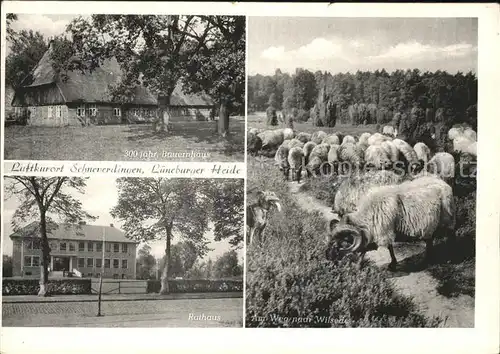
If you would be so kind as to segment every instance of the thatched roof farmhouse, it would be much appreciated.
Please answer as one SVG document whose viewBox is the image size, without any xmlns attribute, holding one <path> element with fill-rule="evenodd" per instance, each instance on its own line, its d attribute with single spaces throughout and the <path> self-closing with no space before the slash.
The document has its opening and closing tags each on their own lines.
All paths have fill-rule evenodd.
<svg viewBox="0 0 500 354">
<path fill-rule="evenodd" d="M 20 86 L 16 91 L 11 106 L 27 108 L 29 115 L 28 124 L 51 126 L 128 123 L 152 121 L 156 117 L 157 101 L 156 94 L 143 86 L 137 86 L 132 101 L 126 104 L 120 104 L 112 100 L 109 87 L 119 82 L 123 74 L 119 64 L 114 58 L 105 61 L 102 65 L 91 72 L 72 71 L 68 73 L 68 80 L 62 80 L 53 68 L 50 55 L 52 48 L 50 43 L 48 49 L 31 74 L 25 78 Z M 171 121 L 202 119 L 208 119 L 214 104 L 211 98 L 205 95 L 188 95 L 182 92 L 181 84 L 177 84 L 171 99 Z"/>
</svg>

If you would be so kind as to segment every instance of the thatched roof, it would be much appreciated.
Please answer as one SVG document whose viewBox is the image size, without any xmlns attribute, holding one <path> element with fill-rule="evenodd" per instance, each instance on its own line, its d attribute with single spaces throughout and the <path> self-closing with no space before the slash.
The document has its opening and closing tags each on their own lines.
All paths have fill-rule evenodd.
<svg viewBox="0 0 500 354">
<path fill-rule="evenodd" d="M 104 61 L 101 66 L 90 72 L 72 71 L 67 73 L 69 79 L 64 81 L 59 78 L 52 66 L 50 55 L 52 49 L 49 43 L 49 48 L 37 65 L 32 73 L 23 81 L 22 88 L 35 88 L 43 85 L 54 84 L 58 87 L 66 103 L 75 102 L 112 102 L 109 87 L 116 84 L 121 80 L 123 73 L 117 60 L 114 58 Z M 178 83 L 171 97 L 171 105 L 178 106 L 210 106 L 214 104 L 213 100 L 206 95 L 199 94 L 195 95 L 185 94 L 182 90 L 182 86 Z M 133 99 L 131 103 L 139 105 L 157 105 L 157 98 L 149 89 L 143 86 L 138 86 Z"/>
</svg>

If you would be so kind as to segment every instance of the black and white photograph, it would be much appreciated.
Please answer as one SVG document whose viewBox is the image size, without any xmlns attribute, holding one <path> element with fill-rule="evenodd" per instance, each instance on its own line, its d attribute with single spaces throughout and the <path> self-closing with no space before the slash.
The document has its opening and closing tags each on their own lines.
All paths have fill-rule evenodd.
<svg viewBox="0 0 500 354">
<path fill-rule="evenodd" d="M 104 14 L 78 15 L 7 13 L 6 18 L 5 109 L 5 160 L 168 161 L 244 161 L 245 68 L 246 24 L 244 16 L 148 15 L 108 15 Z"/>
<path fill-rule="evenodd" d="M 244 186 L 243 179 L 199 179 L 70 177 L 5 176 L 2 240 L 2 327 L 243 327 L 243 270 Z"/>
<path fill-rule="evenodd" d="M 478 18 L 441 18 L 271 17 L 248 18 L 248 82 L 246 260 L 246 327 L 434 327 L 473 328 L 475 315 L 476 205 L 478 65 Z"/>
</svg>

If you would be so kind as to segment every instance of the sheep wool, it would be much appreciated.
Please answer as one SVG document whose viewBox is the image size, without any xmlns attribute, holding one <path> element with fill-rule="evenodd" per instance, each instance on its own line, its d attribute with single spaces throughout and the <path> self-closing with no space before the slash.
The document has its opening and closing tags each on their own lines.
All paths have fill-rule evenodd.
<svg viewBox="0 0 500 354">
<path fill-rule="evenodd" d="M 275 148 L 282 144 L 284 140 L 283 131 L 281 130 L 267 130 L 258 134 L 262 141 L 262 144 L 263 148 Z"/>
<path fill-rule="evenodd" d="M 346 137 L 345 135 L 342 141 L 342 145 L 345 144 L 350 143 L 354 143 L 355 145 L 356 141 L 354 137 L 350 135 L 346 135 Z"/>
<path fill-rule="evenodd" d="M 393 163 L 398 161 L 399 157 L 399 151 L 392 141 L 383 141 L 380 145 L 385 151 L 388 156 Z"/>
<path fill-rule="evenodd" d="M 322 141 L 321 143 L 324 144 L 335 145 L 339 145 L 340 143 L 340 141 L 337 135 L 333 134 L 326 136 Z"/>
<path fill-rule="evenodd" d="M 322 140 L 328 135 L 323 131 L 317 131 L 313 133 L 311 137 L 311 141 L 312 141 L 317 144 L 321 144 Z"/>
<path fill-rule="evenodd" d="M 430 158 L 431 152 L 429 148 L 425 143 L 419 142 L 414 145 L 414 150 L 416 154 L 418 159 L 424 161 L 424 163 L 427 163 L 428 162 Z"/>
<path fill-rule="evenodd" d="M 294 147 L 298 147 L 302 149 L 304 145 L 300 140 L 294 138 L 290 140 L 287 141 L 289 141 L 288 145 L 290 149 Z"/>
<path fill-rule="evenodd" d="M 330 149 L 329 150 L 327 159 L 329 163 L 337 162 L 339 161 L 338 154 L 338 150 L 340 146 L 341 145 L 335 144 L 334 145 L 330 145 Z"/>
<path fill-rule="evenodd" d="M 370 139 L 371 134 L 367 132 L 365 132 L 361 134 L 358 141 L 359 143 L 365 145 L 369 145 L 368 142 L 369 137 Z"/>
<path fill-rule="evenodd" d="M 301 133 L 297 134 L 296 139 L 297 139 L 304 143 L 304 144 L 310 141 L 311 141 L 311 134 L 303 132 L 299 132 Z"/>
<path fill-rule="evenodd" d="M 379 145 L 372 145 L 367 148 L 364 155 L 365 163 L 369 164 L 378 169 L 389 168 L 391 164 L 391 159 L 383 148 Z"/>
<path fill-rule="evenodd" d="M 293 130 L 289 128 L 284 128 L 283 131 L 284 140 L 289 140 L 294 138 L 295 136 L 295 134 Z"/>
</svg>

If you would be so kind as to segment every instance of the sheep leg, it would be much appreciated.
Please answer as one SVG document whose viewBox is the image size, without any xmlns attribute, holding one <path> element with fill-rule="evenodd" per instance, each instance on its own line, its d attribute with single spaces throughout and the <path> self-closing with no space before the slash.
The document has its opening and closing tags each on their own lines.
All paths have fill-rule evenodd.
<svg viewBox="0 0 500 354">
<path fill-rule="evenodd" d="M 433 261 L 433 240 L 431 239 L 427 239 L 429 240 L 425 240 L 426 244 L 426 248 L 425 261 L 426 264 L 431 264 Z"/>
<path fill-rule="evenodd" d="M 391 259 L 391 261 L 388 267 L 390 269 L 388 270 L 394 271 L 396 268 L 397 264 L 397 260 L 395 256 L 394 250 L 392 244 L 389 244 L 387 247 L 389 251 Z"/>
<path fill-rule="evenodd" d="M 301 176 L 302 170 L 301 166 L 300 168 L 298 168 L 296 175 L 297 182 L 300 183 Z"/>
</svg>

